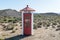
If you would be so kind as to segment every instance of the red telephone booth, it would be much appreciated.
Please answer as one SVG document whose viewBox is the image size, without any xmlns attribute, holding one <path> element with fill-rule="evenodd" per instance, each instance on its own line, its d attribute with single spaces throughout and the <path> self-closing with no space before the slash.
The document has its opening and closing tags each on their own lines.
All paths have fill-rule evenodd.
<svg viewBox="0 0 60 40">
<path fill-rule="evenodd" d="M 22 13 L 22 34 L 25 35 L 32 35 L 33 33 L 33 16 L 32 12 L 36 10 L 33 9 L 28 7 L 28 4 L 27 7 L 23 8 L 25 9 L 20 10 Z"/>
</svg>

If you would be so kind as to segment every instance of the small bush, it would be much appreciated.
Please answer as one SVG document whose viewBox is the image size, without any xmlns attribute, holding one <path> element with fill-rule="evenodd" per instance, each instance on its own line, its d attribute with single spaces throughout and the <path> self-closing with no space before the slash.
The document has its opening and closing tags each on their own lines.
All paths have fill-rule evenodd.
<svg viewBox="0 0 60 40">
<path fill-rule="evenodd" d="M 18 30 L 18 28 L 14 29 L 17 30 Z"/>
<path fill-rule="evenodd" d="M 14 27 L 13 26 L 9 26 L 8 28 L 7 26 L 7 30 L 13 30 Z"/>
<path fill-rule="evenodd" d="M 8 22 L 12 22 L 12 20 L 8 20 Z"/>
<path fill-rule="evenodd" d="M 13 30 L 14 28 L 14 26 L 12 25 L 7 25 L 6 27 L 5 25 L 3 29 L 7 31 L 9 30 Z"/>
<path fill-rule="evenodd" d="M 57 25 L 57 23 L 52 23 L 52 25 Z"/>
<path fill-rule="evenodd" d="M 45 27 L 45 29 L 48 29 L 48 27 Z"/>
<path fill-rule="evenodd" d="M 55 28 L 54 24 L 53 26 L 52 24 L 52 28 Z"/>
<path fill-rule="evenodd" d="M 36 24 L 41 25 L 42 25 L 42 22 L 40 22 Z"/>
<path fill-rule="evenodd" d="M 36 26 L 39 28 L 41 28 L 41 25 Z"/>
<path fill-rule="evenodd" d="M 47 24 L 47 27 L 51 26 L 49 25 L 51 24 Z"/>
<path fill-rule="evenodd" d="M 15 29 L 14 31 L 13 29 L 11 33 L 15 33 Z"/>
<path fill-rule="evenodd" d="M 60 25 L 56 26 L 59 28 L 60 28 Z"/>
<path fill-rule="evenodd" d="M 55 30 L 58 31 L 60 30 L 60 29 L 59 27 L 58 29 Z"/>
<path fill-rule="evenodd" d="M 37 29 L 37 25 L 36 27 L 35 23 L 33 29 Z"/>
</svg>

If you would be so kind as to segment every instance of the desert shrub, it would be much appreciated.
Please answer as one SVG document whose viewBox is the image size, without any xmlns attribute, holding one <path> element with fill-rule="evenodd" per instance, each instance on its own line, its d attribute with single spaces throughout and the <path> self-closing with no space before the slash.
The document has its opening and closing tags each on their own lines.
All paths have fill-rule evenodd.
<svg viewBox="0 0 60 40">
<path fill-rule="evenodd" d="M 11 22 L 16 23 L 15 19 L 14 21 Z"/>
<path fill-rule="evenodd" d="M 14 27 L 12 26 L 8 26 L 6 30 L 13 30 Z"/>
<path fill-rule="evenodd" d="M 60 25 L 59 26 L 58 24 L 57 29 L 60 30 Z"/>
<path fill-rule="evenodd" d="M 48 29 L 48 27 L 45 27 L 45 29 Z"/>
<path fill-rule="evenodd" d="M 22 24 L 19 25 L 22 26 Z"/>
<path fill-rule="evenodd" d="M 4 16 L 0 17 L 0 23 L 8 23 L 13 21 L 14 23 L 18 21 L 18 22 L 21 21 L 21 18 L 12 17 L 8 16 Z"/>
<path fill-rule="evenodd" d="M 3 21 L 7 21 L 5 18 Z"/>
<path fill-rule="evenodd" d="M 11 34 L 12 33 L 15 33 L 16 30 L 12 30 Z"/>
<path fill-rule="evenodd" d="M 7 31 L 9 30 L 13 30 L 14 28 L 14 26 L 12 25 L 7 25 L 6 27 L 5 25 L 3 29 Z"/>
<path fill-rule="evenodd" d="M 38 22 L 37 25 L 38 28 L 41 28 L 42 22 Z"/>
<path fill-rule="evenodd" d="M 8 20 L 8 22 L 12 22 L 12 20 Z"/>
<path fill-rule="evenodd" d="M 52 25 L 57 25 L 57 23 L 53 22 Z"/>
<path fill-rule="evenodd" d="M 37 25 L 36 27 L 35 23 L 33 29 L 37 29 Z"/>
<path fill-rule="evenodd" d="M 45 27 L 47 24 L 48 23 L 44 21 L 43 23 L 42 21 L 42 25 Z"/>
<path fill-rule="evenodd" d="M 6 30 L 7 26 L 2 24 L 3 28 L 3 30 Z"/>
<path fill-rule="evenodd" d="M 55 16 L 51 15 L 47 16 L 47 15 L 35 14 L 34 15 L 34 23 L 38 25 L 35 25 L 38 27 L 40 27 L 41 24 L 40 24 L 42 21 L 42 25 L 45 27 L 49 27 L 50 24 L 46 24 L 48 23 L 52 23 L 52 26 L 51 24 L 52 28 L 56 28 L 55 27 L 57 24 L 58 22 L 60 25 L 60 16 L 54 15 Z M 38 24 L 37 23 L 38 21 Z M 53 25 L 54 25 L 54 26 L 53 27 Z M 58 28 L 59 28 L 59 27 L 58 26 Z"/>
<path fill-rule="evenodd" d="M 19 23 L 22 23 L 22 21 L 19 21 Z"/>
<path fill-rule="evenodd" d="M 39 28 L 41 28 L 41 25 L 36 26 Z"/>
<path fill-rule="evenodd" d="M 52 28 L 55 28 L 54 24 L 53 26 L 52 24 Z"/>
<path fill-rule="evenodd" d="M 49 27 L 50 25 L 50 23 L 47 23 L 46 26 Z"/>
<path fill-rule="evenodd" d="M 42 25 L 42 22 L 38 22 L 37 25 Z"/>
<path fill-rule="evenodd" d="M 47 27 L 51 26 L 49 25 L 51 24 L 47 24 Z"/>
<path fill-rule="evenodd" d="M 51 37 L 55 37 L 55 35 L 54 34 L 50 34 Z"/>
<path fill-rule="evenodd" d="M 50 23 L 48 23 L 45 25 L 45 29 L 49 29 L 48 28 L 50 25 Z"/>
<path fill-rule="evenodd" d="M 60 29 L 60 25 L 58 25 L 56 31 L 59 31 Z"/>
<path fill-rule="evenodd" d="M 60 29 L 60 28 L 57 28 L 56 31 L 59 31 Z"/>
<path fill-rule="evenodd" d="M 19 20 L 17 21 L 22 21 L 22 17 L 20 17 L 15 19 Z"/>
<path fill-rule="evenodd" d="M 60 25 L 56 26 L 59 28 L 60 28 Z"/>
<path fill-rule="evenodd" d="M 4 29 L 5 27 L 6 29 L 6 25 L 2 25 Z"/>
<path fill-rule="evenodd" d="M 60 20 L 58 23 L 60 24 Z"/>
<path fill-rule="evenodd" d="M 18 24 L 15 24 L 15 26 L 18 26 Z"/>
<path fill-rule="evenodd" d="M 14 29 L 17 30 L 18 30 L 18 28 Z"/>
</svg>

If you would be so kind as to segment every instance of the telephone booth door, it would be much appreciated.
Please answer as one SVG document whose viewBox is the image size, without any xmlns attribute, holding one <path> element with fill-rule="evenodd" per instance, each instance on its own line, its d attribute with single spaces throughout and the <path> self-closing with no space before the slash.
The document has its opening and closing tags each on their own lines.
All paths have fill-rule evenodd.
<svg viewBox="0 0 60 40">
<path fill-rule="evenodd" d="M 24 13 L 23 15 L 23 19 L 24 21 L 23 20 L 24 28 L 24 35 L 31 35 L 31 13 Z"/>
</svg>

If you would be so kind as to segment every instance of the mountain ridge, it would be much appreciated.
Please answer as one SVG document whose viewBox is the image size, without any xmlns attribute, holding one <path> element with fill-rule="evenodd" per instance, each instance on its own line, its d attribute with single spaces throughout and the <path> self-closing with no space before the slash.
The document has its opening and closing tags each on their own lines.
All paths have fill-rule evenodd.
<svg viewBox="0 0 60 40">
<path fill-rule="evenodd" d="M 51 12 L 47 13 L 35 13 L 37 16 L 37 14 L 40 15 L 50 16 L 49 15 L 53 16 L 57 16 L 58 15 L 59 17 L 60 14 Z"/>
<path fill-rule="evenodd" d="M 0 16 L 6 16 L 17 17 L 21 17 L 21 13 L 15 10 L 11 9 L 3 9 L 5 10 L 0 10 Z M 43 15 L 47 16 L 48 15 L 49 16 L 50 15 L 54 16 L 59 15 L 60 17 L 60 14 L 51 12 L 47 12 L 49 13 L 35 13 L 33 14 L 39 15 Z"/>
<path fill-rule="evenodd" d="M 0 10 L 0 16 L 6 16 L 17 17 L 21 17 L 20 11 L 19 13 L 18 11 L 11 9 L 3 9 L 5 10 Z"/>
</svg>

